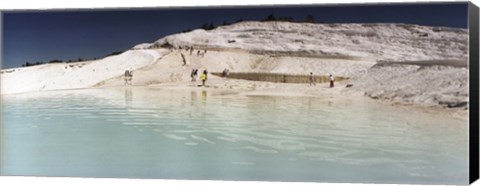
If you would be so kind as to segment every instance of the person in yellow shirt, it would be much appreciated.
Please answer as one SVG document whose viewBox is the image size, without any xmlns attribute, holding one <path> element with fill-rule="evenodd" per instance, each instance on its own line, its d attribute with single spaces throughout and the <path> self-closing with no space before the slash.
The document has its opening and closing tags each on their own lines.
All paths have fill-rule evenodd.
<svg viewBox="0 0 480 186">
<path fill-rule="evenodd" d="M 202 76 L 201 75 L 202 82 L 202 86 L 205 86 L 205 83 L 207 79 L 207 70 L 204 70 Z"/>
</svg>

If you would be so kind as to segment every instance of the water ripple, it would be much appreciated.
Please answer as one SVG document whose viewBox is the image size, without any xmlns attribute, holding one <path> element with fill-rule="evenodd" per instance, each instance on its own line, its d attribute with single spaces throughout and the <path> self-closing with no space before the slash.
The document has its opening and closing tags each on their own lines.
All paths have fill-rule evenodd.
<svg viewBox="0 0 480 186">
<path fill-rule="evenodd" d="M 288 154 L 287 160 L 294 161 L 328 162 L 345 165 L 368 166 L 387 164 L 398 169 L 405 169 L 412 177 L 431 177 L 431 174 L 421 174 L 422 171 L 438 173 L 438 160 L 451 161 L 461 161 L 467 153 L 466 146 L 457 146 L 468 141 L 462 137 L 466 134 L 466 127 L 451 127 L 459 122 L 440 117 L 436 118 L 408 111 L 399 112 L 395 108 L 363 105 L 361 110 L 356 105 L 342 104 L 331 106 L 324 99 L 313 99 L 273 97 L 249 97 L 237 95 L 210 95 L 204 92 L 179 92 L 165 93 L 173 99 L 159 99 L 151 94 L 136 92 L 123 94 L 120 90 L 117 96 L 105 98 L 79 94 L 63 94 L 57 97 L 14 99 L 7 99 L 2 109 L 4 128 L 10 132 L 17 134 L 27 134 L 31 130 L 46 131 L 84 131 L 86 126 L 94 130 L 102 128 L 112 134 L 117 130 L 127 130 L 132 129 L 144 136 L 155 135 L 190 148 L 211 147 L 225 150 L 242 151 L 275 157 Z M 230 161 L 231 165 L 254 166 L 255 163 L 243 161 Z M 386 113 L 379 117 L 378 112 Z"/>
</svg>

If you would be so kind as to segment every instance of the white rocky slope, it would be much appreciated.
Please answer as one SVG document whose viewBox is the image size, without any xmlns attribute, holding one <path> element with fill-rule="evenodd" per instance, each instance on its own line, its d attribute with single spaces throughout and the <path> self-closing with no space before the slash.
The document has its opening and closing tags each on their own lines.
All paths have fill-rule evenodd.
<svg viewBox="0 0 480 186">
<path fill-rule="evenodd" d="M 303 56 L 321 56 L 354 58 L 358 57 L 390 61 L 431 60 L 446 59 L 466 60 L 468 51 L 468 32 L 464 29 L 459 29 L 399 24 L 322 24 L 275 22 L 243 22 L 232 25 L 225 26 L 209 31 L 198 29 L 191 32 L 171 35 L 163 38 L 151 44 L 139 44 L 134 49 L 155 48 L 169 46 L 177 47 L 182 46 L 192 46 L 196 48 L 235 48 L 263 54 L 267 53 L 280 54 L 284 53 L 290 55 L 295 54 Z"/>
<path fill-rule="evenodd" d="M 366 95 L 376 99 L 383 99 L 407 103 L 420 103 L 430 105 L 442 105 L 450 107 L 461 107 L 466 108 L 468 101 L 468 70 L 467 66 L 468 52 L 468 32 L 464 29 L 445 28 L 400 24 L 318 24 L 278 22 L 245 22 L 233 25 L 220 27 L 212 31 L 196 30 L 192 32 L 172 35 L 161 39 L 151 44 L 142 44 L 133 48 L 138 49 L 168 47 L 178 48 L 188 46 L 198 49 L 210 48 L 233 49 L 241 49 L 254 54 L 263 54 L 275 58 L 271 61 L 260 60 L 260 64 L 267 67 L 264 71 L 288 73 L 307 73 L 311 70 L 317 74 L 324 74 L 333 73 L 337 75 L 353 77 L 354 90 L 362 91 Z M 382 65 L 374 65 L 374 62 L 382 62 Z M 257 71 L 260 69 L 252 69 L 249 71 Z M 272 67 L 274 62 L 278 66 Z M 278 56 L 289 56 L 284 58 Z"/>
<path fill-rule="evenodd" d="M 2 70 L 1 79 L 1 93 L 5 94 L 20 93 L 38 91 L 51 90 L 70 89 L 87 88 L 107 79 L 123 74 L 126 69 L 130 69 L 134 70 L 154 63 L 169 50 L 142 50 L 140 51 L 128 51 L 122 54 L 115 56 L 107 57 L 103 59 L 94 61 L 74 63 L 64 64 L 61 63 L 40 65 L 28 67 Z"/>
<path fill-rule="evenodd" d="M 425 65 L 419 62 L 417 65 L 391 64 L 376 64 L 365 73 L 359 74 L 354 79 L 354 85 L 353 89 L 363 91 L 365 95 L 375 99 L 382 99 L 395 102 L 419 104 L 433 106 L 442 106 L 452 108 L 461 108 L 468 109 L 469 93 L 468 68 L 462 67 L 456 67 L 441 65 Z"/>
<path fill-rule="evenodd" d="M 165 37 L 153 43 L 140 44 L 120 55 L 80 64 L 52 64 L 23 68 L 2 70 L 1 80 L 2 94 L 9 94 L 35 91 L 123 85 L 123 72 L 128 69 L 134 69 L 133 85 L 146 85 L 162 83 L 188 82 L 190 71 L 194 68 L 207 69 L 211 72 L 218 72 L 228 67 L 232 72 L 269 72 L 293 74 L 305 74 L 312 72 L 317 75 L 326 75 L 332 73 L 337 76 L 353 77 L 354 90 L 362 92 L 371 97 L 402 101 L 401 102 L 457 105 L 468 100 L 468 70 L 465 64 L 468 57 L 468 32 L 464 29 L 445 28 L 398 24 L 324 24 L 273 22 L 242 22 L 208 31 L 198 29 L 191 32 L 175 34 Z M 184 49 L 177 49 L 186 45 L 195 49 L 192 55 Z M 197 50 L 208 51 L 204 57 L 196 56 Z M 383 65 L 374 65 L 381 61 Z"/>
</svg>

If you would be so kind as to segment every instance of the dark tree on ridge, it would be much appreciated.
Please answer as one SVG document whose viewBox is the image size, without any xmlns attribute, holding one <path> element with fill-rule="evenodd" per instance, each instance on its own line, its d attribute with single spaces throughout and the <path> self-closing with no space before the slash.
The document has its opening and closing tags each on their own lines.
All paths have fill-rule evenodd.
<svg viewBox="0 0 480 186">
<path fill-rule="evenodd" d="M 275 21 L 276 19 L 273 13 L 269 15 L 265 20 L 266 21 Z"/>
<path fill-rule="evenodd" d="M 305 21 L 310 23 L 314 23 L 315 21 L 315 19 L 313 15 L 308 15 L 307 14 L 306 19 Z"/>
</svg>

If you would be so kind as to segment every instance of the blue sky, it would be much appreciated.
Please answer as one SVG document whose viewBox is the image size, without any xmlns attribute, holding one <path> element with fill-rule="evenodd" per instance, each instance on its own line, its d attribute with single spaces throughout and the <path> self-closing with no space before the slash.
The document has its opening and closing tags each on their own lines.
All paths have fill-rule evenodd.
<svg viewBox="0 0 480 186">
<path fill-rule="evenodd" d="M 248 20 L 261 20 L 273 13 L 276 17 L 283 16 L 291 16 L 297 21 L 305 20 L 307 15 L 314 15 L 316 22 L 339 23 L 403 23 L 436 26 L 467 28 L 468 18 L 468 10 L 467 3 L 431 4 L 424 4 L 354 5 L 303 6 L 251 7 L 214 7 L 162 9 L 131 9 L 48 11 L 29 11 L 3 12 L 2 19 L 2 47 L 3 51 L 2 62 L 2 68 L 8 68 L 19 67 L 27 61 L 31 63 L 39 61 L 47 62 L 54 59 L 68 60 L 100 58 L 113 52 L 127 50 L 139 43 L 152 42 L 167 35 L 185 30 L 198 28 L 206 23 L 221 24 L 225 21 L 231 23 L 239 19 Z"/>
</svg>

